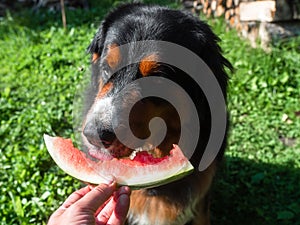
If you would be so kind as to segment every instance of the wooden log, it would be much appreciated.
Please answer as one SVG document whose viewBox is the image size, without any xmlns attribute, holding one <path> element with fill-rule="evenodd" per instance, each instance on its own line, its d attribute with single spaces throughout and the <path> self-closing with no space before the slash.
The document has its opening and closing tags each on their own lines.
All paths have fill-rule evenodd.
<svg viewBox="0 0 300 225">
<path fill-rule="evenodd" d="M 282 40 L 286 39 L 300 35 L 300 21 L 290 21 L 278 22 L 274 23 L 264 22 L 253 21 L 251 22 L 241 22 L 242 28 L 240 31 L 241 35 L 249 40 L 252 46 L 253 47 L 257 47 L 257 40 L 260 40 L 260 46 L 266 51 L 271 51 L 270 44 L 279 41 L 277 40 Z"/>
<path fill-rule="evenodd" d="M 226 21 L 229 27 L 236 29 L 242 36 L 250 40 L 253 47 L 257 47 L 256 44 L 260 43 L 262 48 L 268 51 L 271 42 L 288 37 L 296 36 L 300 35 L 300 0 L 196 0 L 201 3 L 203 12 L 208 17 L 214 16 L 217 17 L 224 15 Z M 258 39 L 261 42 L 257 42 Z"/>
<path fill-rule="evenodd" d="M 212 16 L 217 17 L 219 17 L 223 15 L 225 11 L 225 6 L 223 4 L 222 0 L 211 0 L 210 7 Z"/>
<path fill-rule="evenodd" d="M 221 17 L 223 14 L 224 16 L 224 14 L 226 10 L 224 6 L 222 5 L 218 5 L 215 12 L 215 16 L 217 17 Z"/>
<path fill-rule="evenodd" d="M 237 7 L 239 6 L 240 0 L 234 0 L 233 3 L 234 1 L 234 6 Z"/>
<path fill-rule="evenodd" d="M 234 1 L 232 0 L 226 0 L 226 9 L 229 9 L 233 7 L 234 5 Z"/>
<path fill-rule="evenodd" d="M 240 2 L 239 6 L 240 14 L 240 21 L 255 21 L 268 22 L 283 21 L 287 21 L 295 19 L 300 19 L 300 0 L 293 0 L 295 1 L 289 0 L 265 0 L 267 1 L 244 2 Z"/>
<path fill-rule="evenodd" d="M 257 1 L 255 2 L 242 2 L 239 4 L 240 16 L 240 20 L 243 21 L 260 21 L 269 22 L 274 21 L 275 17 L 276 6 L 276 2 L 274 1 Z"/>
<path fill-rule="evenodd" d="M 218 1 L 216 0 L 212 0 L 211 3 L 210 7 L 212 11 L 215 11 L 217 7 L 218 3 Z"/>
</svg>

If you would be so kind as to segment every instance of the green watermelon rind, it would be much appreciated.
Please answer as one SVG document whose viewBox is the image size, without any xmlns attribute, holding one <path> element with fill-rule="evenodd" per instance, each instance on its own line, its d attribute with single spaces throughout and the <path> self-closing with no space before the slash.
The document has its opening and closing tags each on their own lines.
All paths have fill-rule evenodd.
<svg viewBox="0 0 300 225">
<path fill-rule="evenodd" d="M 82 152 L 74 147 L 70 139 L 65 139 L 58 137 L 52 137 L 44 133 L 44 138 L 46 145 L 48 151 L 52 158 L 55 162 L 63 171 L 71 176 L 84 182 L 95 184 L 103 183 L 107 182 L 106 176 L 110 175 L 112 174 L 105 174 L 103 170 L 101 173 L 97 173 L 94 168 L 92 168 L 91 164 L 95 164 L 95 162 L 87 158 L 84 152 Z M 180 159 L 183 164 L 176 167 L 172 164 L 172 173 L 169 173 L 169 171 L 164 171 L 160 172 L 158 176 L 156 174 L 152 174 L 150 179 L 148 174 L 144 177 L 144 181 L 141 182 L 142 177 L 139 179 L 132 176 L 130 177 L 122 176 L 122 174 L 114 175 L 119 186 L 128 186 L 132 189 L 137 189 L 155 187 L 167 184 L 174 181 L 178 180 L 184 177 L 193 172 L 193 167 L 191 163 L 182 155 Z M 62 157 L 59 152 L 60 150 L 56 148 L 54 142 L 59 139 L 67 142 L 71 142 L 68 145 L 77 150 L 76 155 L 80 152 L 80 154 L 84 160 L 77 164 L 74 163 L 66 165 L 68 161 Z M 103 161 L 102 163 L 109 165 L 109 164 L 113 165 L 116 163 L 120 163 L 115 161 L 112 163 L 109 161 Z M 81 170 L 78 167 L 79 164 L 84 167 L 83 169 L 85 173 L 83 177 Z M 67 157 L 72 157 L 72 153 L 71 155 L 67 155 Z M 149 165 L 150 170 L 153 165 Z M 149 170 L 149 168 L 145 169 L 140 170 Z M 159 166 L 159 162 L 155 167 Z"/>
<path fill-rule="evenodd" d="M 166 178 L 163 180 L 146 183 L 145 184 L 127 185 L 125 183 L 125 185 L 130 187 L 131 189 L 135 190 L 145 188 L 152 188 L 168 184 L 175 181 L 179 180 L 192 173 L 194 169 L 194 168 L 192 165 L 191 167 L 187 167 L 184 171 L 182 171 L 177 174 L 171 175 L 170 177 Z M 124 184 L 119 184 L 117 185 L 122 186 L 124 186 Z"/>
</svg>

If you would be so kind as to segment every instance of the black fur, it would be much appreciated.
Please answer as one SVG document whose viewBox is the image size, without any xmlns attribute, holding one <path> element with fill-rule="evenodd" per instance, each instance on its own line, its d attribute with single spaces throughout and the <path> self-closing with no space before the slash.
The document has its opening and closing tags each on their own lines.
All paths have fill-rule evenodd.
<svg viewBox="0 0 300 225">
<path fill-rule="evenodd" d="M 116 43 L 120 45 L 135 41 L 148 40 L 159 40 L 166 41 L 178 44 L 187 48 L 195 53 L 206 63 L 216 76 L 222 90 L 223 94 L 226 100 L 227 82 L 228 78 L 224 67 L 228 67 L 232 71 L 232 66 L 229 61 L 222 56 L 222 52 L 218 44 L 219 39 L 205 22 L 201 21 L 190 13 L 171 9 L 165 7 L 144 5 L 139 3 L 133 4 L 126 4 L 119 7 L 106 16 L 88 49 L 89 53 L 97 53 L 101 56 L 105 51 L 104 46 L 110 43 Z M 201 136 L 198 149 L 204 149 L 208 140 L 210 128 L 210 112 L 204 95 L 199 87 L 192 80 L 189 76 L 182 76 L 182 72 L 173 73 L 171 70 L 164 74 L 160 74 L 160 76 L 166 76 L 179 84 L 187 91 L 194 101 L 202 118 L 200 118 L 201 130 Z M 128 75 L 122 77 L 122 86 L 134 79 L 139 78 L 139 74 L 135 73 L 130 78 Z M 201 155 L 198 150 L 198 154 L 191 159 L 195 166 L 201 160 Z M 94 83 L 96 83 L 101 75 L 97 72 L 93 72 Z M 225 143 L 218 155 L 218 158 L 222 158 L 225 147 Z M 128 81 L 123 81 L 128 78 Z M 97 91 L 91 90 L 95 93 Z"/>
<path fill-rule="evenodd" d="M 93 88 L 91 88 L 91 96 L 96 96 L 98 92 L 99 79 L 103 79 L 106 83 L 104 71 L 107 66 L 101 57 L 105 55 L 107 50 L 107 46 L 112 43 L 120 45 L 136 41 L 149 40 L 158 40 L 171 42 L 187 48 L 199 56 L 209 67 L 214 74 L 222 90 L 225 100 L 226 94 L 228 77 L 226 73 L 225 67 L 232 69 L 230 62 L 222 56 L 222 52 L 218 44 L 219 38 L 215 35 L 207 24 L 189 13 L 158 6 L 151 6 L 138 3 L 123 5 L 111 12 L 105 17 L 88 49 L 91 54 L 98 54 L 100 58 L 99 62 L 93 64 L 93 74 L 92 76 Z M 198 111 L 201 127 L 199 141 L 196 152 L 191 159 L 192 164 L 197 168 L 209 137 L 211 126 L 210 122 L 211 114 L 206 98 L 199 86 L 186 74 L 178 69 L 166 66 L 152 76 L 162 76 L 171 79 L 182 87 L 191 97 Z M 138 70 L 138 65 L 131 65 L 119 71 L 109 79 L 114 85 L 112 91 L 106 95 L 112 96 L 120 91 L 125 86 L 132 81 L 142 76 Z M 184 179 L 173 184 L 166 185 L 160 188 L 148 189 L 148 195 L 170 195 L 174 200 L 179 202 L 184 201 L 184 190 L 178 192 L 173 190 L 176 185 L 181 182 L 185 185 L 189 183 L 189 179 Z M 222 148 L 219 152 L 217 159 L 221 161 L 226 145 L 226 138 L 225 136 Z M 187 188 L 188 191 L 196 191 L 195 188 Z M 121 103 L 117 109 L 122 110 Z"/>
</svg>

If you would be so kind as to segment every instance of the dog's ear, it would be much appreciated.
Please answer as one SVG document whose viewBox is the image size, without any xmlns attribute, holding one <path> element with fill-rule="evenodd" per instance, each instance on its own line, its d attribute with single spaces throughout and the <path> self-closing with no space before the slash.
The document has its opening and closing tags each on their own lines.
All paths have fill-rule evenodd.
<svg viewBox="0 0 300 225">
<path fill-rule="evenodd" d="M 193 29 L 193 34 L 195 42 L 193 43 L 196 50 L 196 54 L 200 56 L 209 67 L 215 75 L 222 89 L 225 99 L 226 97 L 226 90 L 228 78 L 226 68 L 228 68 L 230 72 L 233 72 L 233 67 L 231 63 L 223 56 L 222 50 L 218 43 L 220 42 L 220 38 L 213 32 L 210 26 L 206 23 L 194 17 L 194 21 L 192 31 Z"/>
<path fill-rule="evenodd" d="M 193 51 L 203 60 L 213 73 L 217 80 L 222 91 L 224 97 L 226 102 L 227 94 L 228 72 L 232 72 L 234 71 L 233 67 L 229 61 L 223 56 L 222 50 L 219 44 L 220 38 L 216 35 L 208 24 L 204 22 L 193 16 L 191 16 L 188 24 L 187 25 L 188 29 L 190 30 L 192 35 L 190 45 L 191 50 Z M 199 140 L 197 148 L 201 150 L 205 149 L 209 139 L 211 124 L 210 122 L 211 114 L 209 107 L 208 102 L 204 102 L 206 103 L 201 103 L 200 112 L 200 132 L 201 136 Z M 203 152 L 199 151 L 195 151 L 193 155 L 190 160 L 194 166 L 198 166 L 201 160 Z M 221 148 L 217 156 L 218 160 L 222 159 L 223 154 L 226 146 L 226 138 L 224 138 Z M 227 134 L 228 125 L 228 121 L 227 123 L 226 132 Z"/>
<path fill-rule="evenodd" d="M 104 42 L 106 37 L 107 29 L 108 26 L 106 21 L 103 21 L 100 26 L 98 30 L 91 43 L 87 49 L 87 52 L 91 54 L 98 54 L 96 55 L 100 56 L 104 47 Z"/>
<path fill-rule="evenodd" d="M 111 25 L 117 18 L 121 18 L 128 13 L 128 11 L 132 10 L 137 7 L 138 7 L 143 4 L 138 3 L 130 4 L 119 3 L 121 4 L 116 8 L 109 12 L 104 19 L 99 28 L 91 43 L 87 49 L 87 52 L 91 54 L 97 54 L 99 58 L 100 57 L 102 53 L 108 30 Z"/>
</svg>

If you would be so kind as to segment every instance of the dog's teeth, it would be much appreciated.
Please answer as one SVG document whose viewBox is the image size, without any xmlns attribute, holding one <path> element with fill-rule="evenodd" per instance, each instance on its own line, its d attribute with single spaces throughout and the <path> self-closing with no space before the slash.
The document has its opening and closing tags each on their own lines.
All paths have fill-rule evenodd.
<svg viewBox="0 0 300 225">
<path fill-rule="evenodd" d="M 153 149 L 154 148 L 152 144 L 146 144 L 141 147 L 136 148 L 135 151 L 137 152 L 144 151 L 148 151 Z"/>
<path fill-rule="evenodd" d="M 131 161 L 132 160 L 135 158 L 137 152 L 135 151 L 133 151 L 130 155 L 129 157 Z"/>
<path fill-rule="evenodd" d="M 138 152 L 143 151 L 143 148 L 141 147 L 139 147 L 135 149 L 135 152 Z"/>
<path fill-rule="evenodd" d="M 146 151 L 151 151 L 149 150 L 153 149 L 153 145 L 151 144 L 145 144 L 144 146 L 140 147 L 139 147 L 135 149 L 134 150 L 130 155 L 129 158 L 132 160 L 135 158 L 137 153 L 139 152 Z"/>
<path fill-rule="evenodd" d="M 152 150 L 153 148 L 154 150 L 154 146 L 151 144 L 147 144 L 149 145 L 145 146 L 145 149 L 148 151 Z"/>
</svg>

